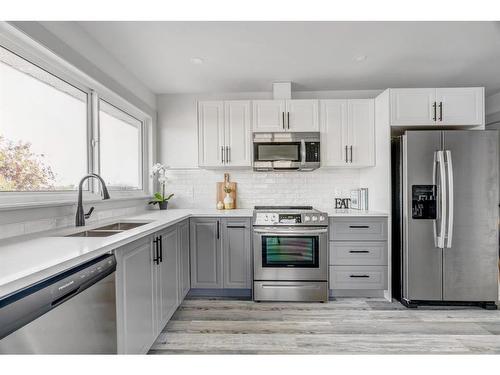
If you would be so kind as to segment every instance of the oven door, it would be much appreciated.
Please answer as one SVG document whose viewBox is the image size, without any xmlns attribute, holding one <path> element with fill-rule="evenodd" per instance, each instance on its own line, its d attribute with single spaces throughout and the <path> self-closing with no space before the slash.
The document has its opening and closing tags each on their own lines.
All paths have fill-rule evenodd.
<svg viewBox="0 0 500 375">
<path fill-rule="evenodd" d="M 271 280 L 292 281 L 303 280 L 326 281 L 328 274 L 328 239 L 327 228 L 272 227 L 254 227 L 254 280 Z"/>
</svg>

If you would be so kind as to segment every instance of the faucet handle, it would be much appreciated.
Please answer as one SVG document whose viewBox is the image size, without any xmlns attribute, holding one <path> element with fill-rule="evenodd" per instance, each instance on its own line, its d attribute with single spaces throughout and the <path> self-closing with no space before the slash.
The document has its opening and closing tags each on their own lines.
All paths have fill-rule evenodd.
<svg viewBox="0 0 500 375">
<path fill-rule="evenodd" d="M 85 219 L 89 219 L 91 215 L 94 210 L 94 209 L 93 205 L 85 215 Z"/>
</svg>

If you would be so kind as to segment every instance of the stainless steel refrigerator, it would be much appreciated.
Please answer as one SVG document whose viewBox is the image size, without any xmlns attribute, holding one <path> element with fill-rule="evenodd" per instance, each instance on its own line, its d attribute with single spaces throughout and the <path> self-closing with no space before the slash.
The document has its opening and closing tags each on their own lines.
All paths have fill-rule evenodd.
<svg viewBox="0 0 500 375">
<path fill-rule="evenodd" d="M 416 307 L 421 304 L 478 304 L 486 308 L 496 308 L 498 297 L 498 210 L 499 204 L 498 181 L 498 137 L 496 131 L 467 131 L 448 130 L 444 131 L 408 131 L 393 141 L 393 220 L 394 224 L 393 253 L 393 292 L 407 307 Z"/>
</svg>

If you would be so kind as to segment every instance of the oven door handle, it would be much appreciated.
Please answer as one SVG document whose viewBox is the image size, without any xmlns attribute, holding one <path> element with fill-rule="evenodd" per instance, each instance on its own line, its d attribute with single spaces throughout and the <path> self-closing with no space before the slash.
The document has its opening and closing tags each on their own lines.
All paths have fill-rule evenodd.
<svg viewBox="0 0 500 375">
<path fill-rule="evenodd" d="M 300 230 L 294 229 L 287 230 L 285 229 L 277 229 L 261 228 L 263 229 L 258 228 L 254 228 L 254 233 L 264 234 L 271 235 L 299 235 L 303 234 L 307 235 L 314 234 L 320 234 L 327 233 L 328 229 L 327 228 L 317 229 L 305 229 L 301 228 Z"/>
</svg>

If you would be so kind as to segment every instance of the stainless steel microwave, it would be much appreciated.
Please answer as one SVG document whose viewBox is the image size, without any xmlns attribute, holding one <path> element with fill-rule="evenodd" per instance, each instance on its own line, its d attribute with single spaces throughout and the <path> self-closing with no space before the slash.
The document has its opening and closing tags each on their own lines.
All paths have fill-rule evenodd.
<svg viewBox="0 0 500 375">
<path fill-rule="evenodd" d="M 254 158 L 253 167 L 255 171 L 310 171 L 319 168 L 320 164 L 320 132 L 288 132 L 284 133 L 253 133 L 253 152 Z"/>
</svg>

